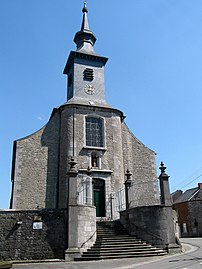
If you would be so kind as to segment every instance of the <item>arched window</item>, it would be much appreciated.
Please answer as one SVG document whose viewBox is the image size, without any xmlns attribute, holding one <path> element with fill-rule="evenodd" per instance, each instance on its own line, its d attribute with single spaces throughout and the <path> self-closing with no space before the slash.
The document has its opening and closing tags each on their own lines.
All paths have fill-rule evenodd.
<svg viewBox="0 0 202 269">
<path fill-rule="evenodd" d="M 103 119 L 101 118 L 89 116 L 87 116 L 86 119 L 86 146 L 99 147 L 104 147 L 104 126 Z"/>
</svg>

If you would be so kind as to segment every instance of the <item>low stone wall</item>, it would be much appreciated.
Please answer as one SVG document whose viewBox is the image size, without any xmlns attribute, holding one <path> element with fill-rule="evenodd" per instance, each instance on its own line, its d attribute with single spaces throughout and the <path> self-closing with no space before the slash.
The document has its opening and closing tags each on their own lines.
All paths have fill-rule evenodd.
<svg viewBox="0 0 202 269">
<path fill-rule="evenodd" d="M 125 228 L 129 231 L 129 233 L 149 242 L 154 245 L 161 247 L 165 249 L 170 249 L 170 252 L 179 252 L 180 250 L 176 244 L 173 218 L 172 207 L 167 207 L 160 205 L 154 206 L 147 206 L 132 208 L 127 210 L 120 213 L 120 218 L 121 222 Z"/>
<path fill-rule="evenodd" d="M 16 211 L 12 210 L 6 211 L 0 211 L 0 260 L 30 260 L 53 259 L 64 259 L 64 254 L 67 247 L 67 211 L 62 209 L 46 209 L 42 210 L 30 210 Z"/>
</svg>

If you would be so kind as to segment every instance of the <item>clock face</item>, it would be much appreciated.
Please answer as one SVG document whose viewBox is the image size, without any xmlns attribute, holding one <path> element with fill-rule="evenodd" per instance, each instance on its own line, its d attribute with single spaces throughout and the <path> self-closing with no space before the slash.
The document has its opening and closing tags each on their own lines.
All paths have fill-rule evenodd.
<svg viewBox="0 0 202 269">
<path fill-rule="evenodd" d="M 88 84 L 84 87 L 84 91 L 86 94 L 93 95 L 95 92 L 95 87 L 91 85 L 89 85 Z"/>
</svg>

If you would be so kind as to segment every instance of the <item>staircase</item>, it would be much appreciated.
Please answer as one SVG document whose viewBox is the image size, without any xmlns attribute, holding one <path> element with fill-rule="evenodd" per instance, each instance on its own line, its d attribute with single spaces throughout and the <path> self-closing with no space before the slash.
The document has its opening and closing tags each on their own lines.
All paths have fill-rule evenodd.
<svg viewBox="0 0 202 269">
<path fill-rule="evenodd" d="M 133 236 L 128 235 L 127 231 L 124 228 L 119 221 L 103 221 L 101 222 L 97 222 L 97 239 L 93 246 L 85 252 L 84 252 L 80 258 L 75 258 L 76 261 L 85 261 L 94 260 L 109 259 L 132 258 L 139 257 L 160 256 L 168 254 L 166 251 L 157 248 Z"/>
</svg>

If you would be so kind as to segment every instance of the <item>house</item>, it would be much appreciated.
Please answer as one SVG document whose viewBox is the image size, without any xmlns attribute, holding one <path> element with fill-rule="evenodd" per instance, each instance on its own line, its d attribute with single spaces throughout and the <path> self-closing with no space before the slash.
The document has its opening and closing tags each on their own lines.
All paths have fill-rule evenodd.
<svg viewBox="0 0 202 269">
<path fill-rule="evenodd" d="M 176 199 L 176 193 L 172 194 L 173 200 L 173 208 L 177 211 L 178 217 L 178 223 L 180 227 L 181 235 L 183 237 L 185 237 L 202 236 L 202 183 L 198 183 L 198 187 L 192 188 L 187 190 L 183 193 L 182 191 L 178 191 L 178 196 Z"/>
</svg>

